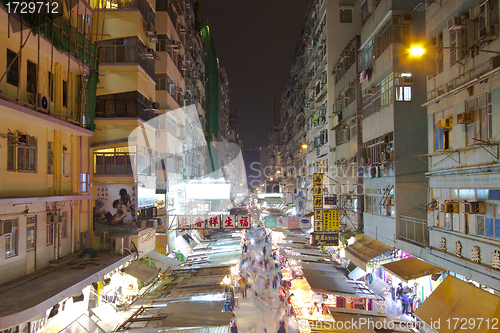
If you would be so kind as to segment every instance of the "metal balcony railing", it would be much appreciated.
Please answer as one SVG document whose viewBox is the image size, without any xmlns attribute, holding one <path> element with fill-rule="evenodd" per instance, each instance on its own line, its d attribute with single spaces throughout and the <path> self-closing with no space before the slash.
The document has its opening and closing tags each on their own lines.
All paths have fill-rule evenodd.
<svg viewBox="0 0 500 333">
<path fill-rule="evenodd" d="M 399 238 L 416 244 L 422 246 L 429 246 L 429 232 L 427 226 L 427 222 L 425 219 L 421 219 L 408 216 L 400 216 L 400 229 Z"/>
</svg>

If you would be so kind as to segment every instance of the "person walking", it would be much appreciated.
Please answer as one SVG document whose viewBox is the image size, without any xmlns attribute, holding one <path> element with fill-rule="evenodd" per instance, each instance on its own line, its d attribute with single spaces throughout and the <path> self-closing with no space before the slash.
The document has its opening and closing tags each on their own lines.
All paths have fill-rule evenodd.
<svg viewBox="0 0 500 333">
<path fill-rule="evenodd" d="M 265 282 L 265 288 L 267 295 L 268 299 L 270 296 L 269 290 L 270 284 L 270 280 L 269 276 L 267 276 Z"/>
<path fill-rule="evenodd" d="M 236 321 L 235 314 L 233 313 L 231 321 L 230 320 L 231 333 L 238 333 Z"/>
<path fill-rule="evenodd" d="M 276 273 L 273 277 L 272 284 L 272 288 L 275 289 L 276 289 L 277 285 L 277 278 L 278 280 Z"/>
<path fill-rule="evenodd" d="M 242 277 L 240 282 L 242 291 L 242 297 L 245 298 L 246 298 L 247 283 L 245 279 Z"/>
<path fill-rule="evenodd" d="M 285 324 L 284 320 L 281 320 L 280 322 L 280 326 L 277 332 L 278 333 L 286 333 Z"/>
<path fill-rule="evenodd" d="M 402 313 L 407 315 L 409 314 L 408 309 L 409 303 L 409 299 L 408 297 L 404 292 L 401 297 L 403 309 Z"/>
</svg>

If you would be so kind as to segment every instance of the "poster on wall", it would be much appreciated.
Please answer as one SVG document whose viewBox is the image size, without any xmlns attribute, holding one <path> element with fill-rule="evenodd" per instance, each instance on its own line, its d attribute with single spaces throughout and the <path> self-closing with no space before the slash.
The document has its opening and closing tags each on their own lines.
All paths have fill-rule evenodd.
<svg viewBox="0 0 500 333">
<path fill-rule="evenodd" d="M 95 186 L 95 201 L 94 224 L 95 234 L 100 236 L 103 231 L 109 231 L 110 236 L 117 235 L 137 235 L 136 217 L 137 197 L 137 193 L 135 184 L 99 184 Z M 120 191 L 123 195 L 123 197 L 130 201 L 129 207 L 117 206 L 113 207 L 114 202 L 120 199 Z M 118 222 L 115 222 L 115 219 L 119 218 L 126 209 L 126 216 Z"/>
<path fill-rule="evenodd" d="M 151 206 L 155 205 L 156 189 L 154 188 L 147 188 L 140 186 L 138 186 L 138 192 L 137 190 L 138 196 L 138 203 L 137 207 L 140 207 Z"/>
</svg>

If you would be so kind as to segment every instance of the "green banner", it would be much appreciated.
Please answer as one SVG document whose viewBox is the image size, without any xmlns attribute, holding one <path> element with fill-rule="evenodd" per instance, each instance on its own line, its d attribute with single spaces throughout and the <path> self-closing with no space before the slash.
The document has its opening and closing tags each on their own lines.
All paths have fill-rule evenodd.
<svg viewBox="0 0 500 333">
<path fill-rule="evenodd" d="M 276 228 L 277 226 L 277 219 L 276 217 L 272 217 L 268 216 L 266 217 L 265 218 L 265 227 L 268 228 Z"/>
</svg>

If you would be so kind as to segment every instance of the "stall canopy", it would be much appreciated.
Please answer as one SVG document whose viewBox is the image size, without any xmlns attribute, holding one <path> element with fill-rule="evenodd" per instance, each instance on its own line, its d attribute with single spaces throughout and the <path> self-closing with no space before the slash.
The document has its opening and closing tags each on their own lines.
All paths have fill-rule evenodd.
<svg viewBox="0 0 500 333">
<path fill-rule="evenodd" d="M 359 267 L 366 271 L 366 265 L 370 260 L 391 250 L 391 247 L 367 236 L 365 236 L 353 244 L 349 246 L 345 250 L 345 257 Z"/>
<path fill-rule="evenodd" d="M 146 256 L 154 260 L 156 267 L 161 268 L 162 273 L 163 273 L 167 272 L 172 266 L 172 268 L 181 264 L 179 260 L 168 257 L 155 251 L 152 251 Z"/>
<path fill-rule="evenodd" d="M 467 324 L 467 328 L 476 333 L 487 333 L 498 332 L 498 325 L 492 325 L 496 320 L 492 318 L 500 318 L 500 297 L 480 289 L 470 284 L 460 280 L 452 276 L 447 276 L 445 279 L 436 289 L 415 312 L 416 316 L 428 324 L 435 323 L 440 320 L 440 327 L 439 332 L 444 333 L 459 332 L 461 326 L 465 321 Z M 482 325 L 479 325 L 479 318 L 483 318 Z M 474 323 L 474 326 L 469 326 L 469 323 Z M 459 321 L 455 327 L 457 317 Z"/>
<path fill-rule="evenodd" d="M 159 270 L 144 263 L 139 261 L 134 261 L 128 266 L 124 269 L 125 273 L 130 275 L 147 284 L 151 281 L 158 276 Z"/>
<path fill-rule="evenodd" d="M 334 268 L 332 266 L 326 270 L 311 269 L 303 268 L 304 277 L 306 278 L 313 292 L 330 294 L 339 295 L 350 297 L 355 297 L 359 298 L 359 296 L 356 292 L 348 283 L 343 275 Z"/>
<path fill-rule="evenodd" d="M 385 264 L 381 266 L 403 280 L 407 282 L 407 281 L 419 278 L 420 277 L 442 272 L 444 270 L 438 267 L 419 259 L 415 257 L 411 257 L 404 259 Z"/>
</svg>

